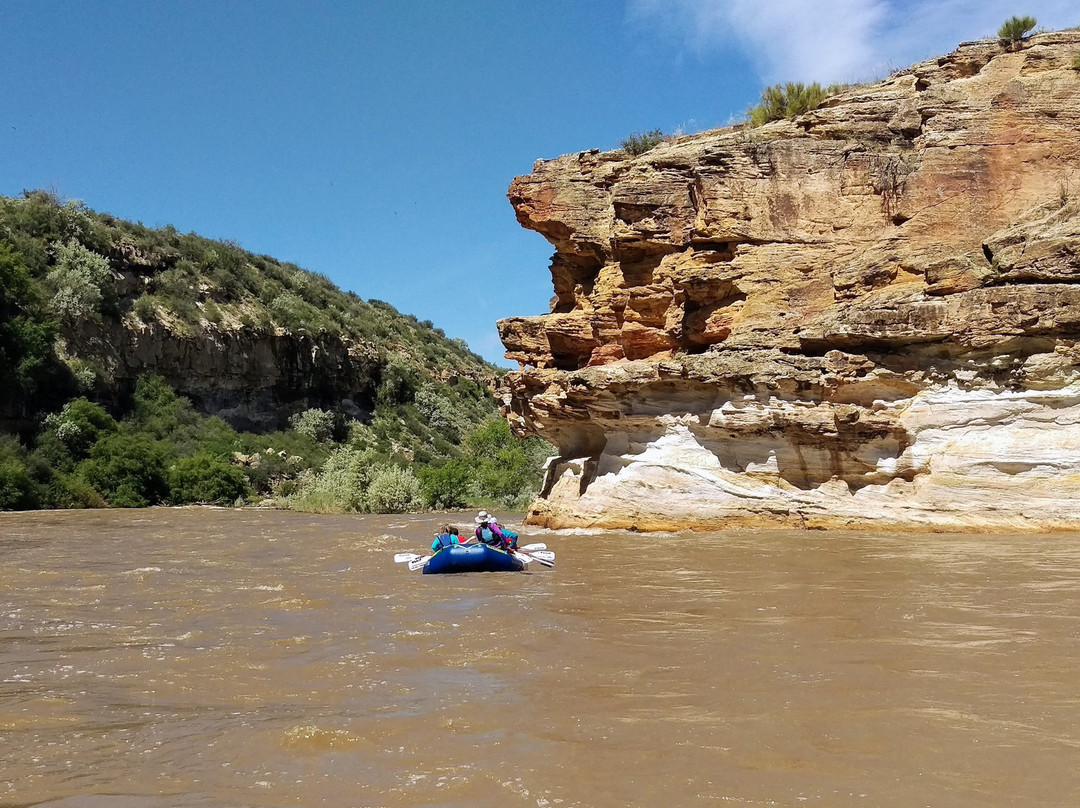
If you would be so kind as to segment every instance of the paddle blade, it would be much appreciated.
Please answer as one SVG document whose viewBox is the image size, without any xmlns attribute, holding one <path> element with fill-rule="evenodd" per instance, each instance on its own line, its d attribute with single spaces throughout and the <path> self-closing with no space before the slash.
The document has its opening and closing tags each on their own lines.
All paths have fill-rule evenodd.
<svg viewBox="0 0 1080 808">
<path fill-rule="evenodd" d="M 431 556 L 422 556 L 424 557 L 419 557 L 407 564 L 410 571 L 414 571 L 420 569 L 430 560 Z"/>
<path fill-rule="evenodd" d="M 521 551 L 526 552 L 531 552 L 539 550 L 546 550 L 547 548 L 546 544 L 542 543 L 533 543 L 517 548 Z"/>
<path fill-rule="evenodd" d="M 555 552 L 548 550 L 536 550 L 530 551 L 530 555 L 537 560 L 544 560 L 554 562 L 555 560 Z"/>
<path fill-rule="evenodd" d="M 394 563 L 402 563 L 414 561 L 421 557 L 415 553 L 398 553 L 394 555 Z"/>
<path fill-rule="evenodd" d="M 554 562 L 541 557 L 534 553 L 524 553 L 518 550 L 514 555 L 527 563 L 530 560 L 534 560 L 544 566 L 550 567 L 554 567 Z"/>
</svg>

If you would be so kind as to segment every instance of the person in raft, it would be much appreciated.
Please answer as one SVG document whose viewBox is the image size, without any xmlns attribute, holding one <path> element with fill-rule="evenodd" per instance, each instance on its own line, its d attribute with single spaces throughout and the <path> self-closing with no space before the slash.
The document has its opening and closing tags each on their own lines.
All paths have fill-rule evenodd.
<svg viewBox="0 0 1080 808">
<path fill-rule="evenodd" d="M 461 540 L 458 529 L 447 524 L 442 526 L 431 545 L 431 551 L 436 552 L 442 549 L 461 544 L 462 545 L 470 543 L 471 539 Z"/>
<path fill-rule="evenodd" d="M 484 511 L 480 511 L 474 520 L 477 525 L 475 535 L 478 541 L 489 546 L 505 550 L 516 549 L 518 536 L 513 531 L 505 530 L 499 525 L 495 517 Z"/>
</svg>

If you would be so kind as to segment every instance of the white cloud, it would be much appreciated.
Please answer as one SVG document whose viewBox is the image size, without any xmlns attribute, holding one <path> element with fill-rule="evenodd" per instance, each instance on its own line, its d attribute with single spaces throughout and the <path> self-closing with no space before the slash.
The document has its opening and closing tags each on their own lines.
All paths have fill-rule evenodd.
<svg viewBox="0 0 1080 808">
<path fill-rule="evenodd" d="M 884 0 L 827 0 L 811 3 L 794 0 L 734 0 L 728 4 L 734 29 L 744 32 L 760 73 L 770 83 L 783 80 L 851 81 L 862 77 L 857 75 L 875 62 L 876 56 L 872 45 L 874 32 L 884 19 L 887 9 Z"/>
<path fill-rule="evenodd" d="M 751 61 L 764 82 L 797 81 L 845 82 L 866 80 L 884 75 L 889 71 L 954 49 L 959 42 L 994 35 L 1001 22 L 1014 14 L 1035 16 L 1042 27 L 1054 29 L 1080 24 L 1080 9 L 1074 0 L 1026 0 L 1021 9 L 1011 0 L 761 0 L 627 0 L 630 21 L 676 38 L 682 49 L 702 57 L 725 51 L 738 51 Z"/>
</svg>

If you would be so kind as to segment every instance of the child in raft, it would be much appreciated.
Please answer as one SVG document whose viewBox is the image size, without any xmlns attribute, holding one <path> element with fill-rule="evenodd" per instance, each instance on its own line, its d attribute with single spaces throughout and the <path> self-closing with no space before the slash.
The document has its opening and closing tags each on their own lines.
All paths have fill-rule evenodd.
<svg viewBox="0 0 1080 808">
<path fill-rule="evenodd" d="M 457 528 L 447 524 L 442 526 L 431 545 L 431 550 L 434 552 L 456 545 L 463 545 L 467 544 L 471 541 L 471 537 L 462 541 Z"/>
</svg>

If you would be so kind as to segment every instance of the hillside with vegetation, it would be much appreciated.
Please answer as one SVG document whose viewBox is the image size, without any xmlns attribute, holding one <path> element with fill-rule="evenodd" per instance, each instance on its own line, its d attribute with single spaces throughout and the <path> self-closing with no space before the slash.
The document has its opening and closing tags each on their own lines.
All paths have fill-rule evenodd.
<svg viewBox="0 0 1080 808">
<path fill-rule="evenodd" d="M 311 510 L 399 511 L 480 503 L 520 508 L 536 491 L 546 444 L 513 439 L 490 392 L 501 372 L 431 323 L 399 312 L 390 304 L 341 291 L 326 277 L 225 242 L 126 221 L 40 190 L 0 200 L 0 413 L 0 509 L 265 502 Z"/>
</svg>

